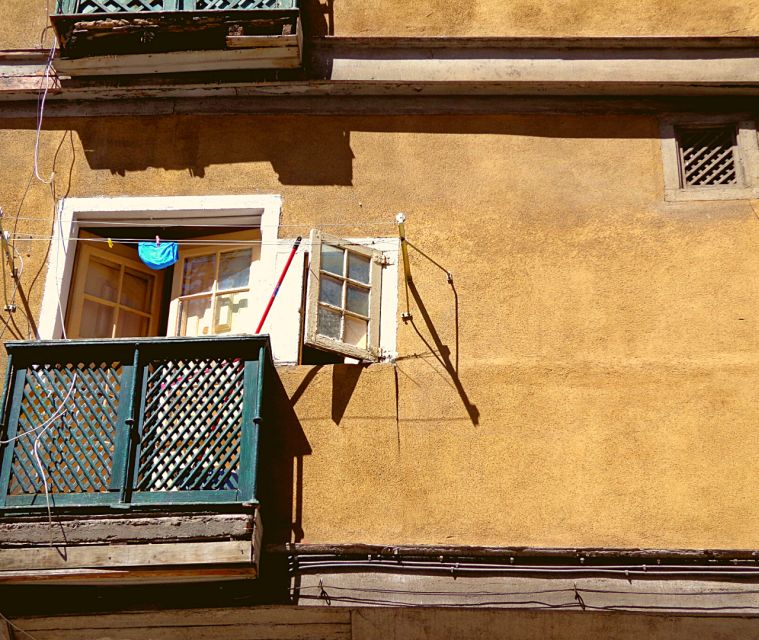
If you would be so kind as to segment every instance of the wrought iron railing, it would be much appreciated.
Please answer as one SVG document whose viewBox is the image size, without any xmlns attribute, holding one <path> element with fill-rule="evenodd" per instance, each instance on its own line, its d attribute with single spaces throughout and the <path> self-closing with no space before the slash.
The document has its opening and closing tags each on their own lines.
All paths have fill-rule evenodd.
<svg viewBox="0 0 759 640">
<path fill-rule="evenodd" d="M 277 10 L 284 9 L 297 9 L 299 0 L 57 0 L 55 8 L 55 15 L 131 13 L 142 12 L 181 11 Z"/>
<path fill-rule="evenodd" d="M 239 336 L 226 338 L 166 338 L 70 341 L 13 342 L 6 344 L 10 359 L 2 409 L 0 485 L 0 508 L 9 509 L 107 505 L 123 508 L 131 505 L 152 504 L 254 502 L 264 374 L 269 357 L 268 338 Z"/>
</svg>

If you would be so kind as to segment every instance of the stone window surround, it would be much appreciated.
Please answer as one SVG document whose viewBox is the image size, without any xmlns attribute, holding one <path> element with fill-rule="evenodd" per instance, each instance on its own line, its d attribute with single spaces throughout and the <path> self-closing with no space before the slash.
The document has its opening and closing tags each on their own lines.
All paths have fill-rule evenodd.
<svg viewBox="0 0 759 640">
<path fill-rule="evenodd" d="M 703 114 L 669 115 L 662 118 L 660 122 L 661 146 L 664 177 L 664 197 L 666 201 L 680 202 L 685 201 L 733 200 L 759 198 L 759 141 L 757 137 L 756 122 L 746 113 L 734 114 L 709 115 Z M 725 125 L 734 123 L 737 128 L 737 158 L 743 178 L 743 184 L 708 187 L 682 187 L 678 143 L 676 136 L 676 127 L 698 125 Z"/>
</svg>

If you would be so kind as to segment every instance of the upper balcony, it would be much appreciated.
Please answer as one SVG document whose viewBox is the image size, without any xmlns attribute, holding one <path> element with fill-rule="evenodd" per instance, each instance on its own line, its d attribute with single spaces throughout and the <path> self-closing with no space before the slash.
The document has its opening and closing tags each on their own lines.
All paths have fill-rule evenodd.
<svg viewBox="0 0 759 640">
<path fill-rule="evenodd" d="M 270 360 L 268 337 L 163 338 L 25 342 L 7 343 L 10 359 L 0 431 L 2 460 L 0 468 L 0 582 L 87 573 L 115 572 L 115 578 L 138 571 L 143 578 L 174 564 L 196 578 L 211 564 L 217 575 L 220 567 L 235 576 L 255 577 L 261 528 L 256 499 L 256 480 L 264 382 Z M 51 537 L 67 547 L 67 553 L 61 555 L 50 547 Z"/>
<path fill-rule="evenodd" d="M 190 72 L 220 70 L 292 69 L 300 67 L 302 56 L 302 39 L 298 0 L 58 0 L 51 19 L 57 35 L 61 53 L 55 64 L 57 72 L 69 75 L 111 75 Z"/>
</svg>

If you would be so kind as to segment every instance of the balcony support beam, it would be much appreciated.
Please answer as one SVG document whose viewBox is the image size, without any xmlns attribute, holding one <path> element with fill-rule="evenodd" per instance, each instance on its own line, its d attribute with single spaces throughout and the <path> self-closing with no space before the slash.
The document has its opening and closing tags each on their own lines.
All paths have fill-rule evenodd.
<svg viewBox="0 0 759 640">
<path fill-rule="evenodd" d="M 60 517 L 52 528 L 46 518 L 8 518 L 0 521 L 0 583 L 95 581 L 123 583 L 135 580 L 150 582 L 177 582 L 202 579 L 212 576 L 214 580 L 257 577 L 261 546 L 262 528 L 259 508 L 239 513 L 214 514 L 101 516 Z"/>
</svg>

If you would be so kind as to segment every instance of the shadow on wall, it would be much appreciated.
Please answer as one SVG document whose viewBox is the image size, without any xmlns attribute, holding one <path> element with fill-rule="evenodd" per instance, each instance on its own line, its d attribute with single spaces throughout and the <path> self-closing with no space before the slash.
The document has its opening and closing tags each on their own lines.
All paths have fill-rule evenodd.
<svg viewBox="0 0 759 640">
<path fill-rule="evenodd" d="M 118 175 L 154 168 L 170 170 L 188 170 L 192 177 L 204 178 L 207 168 L 218 165 L 265 162 L 270 163 L 281 184 L 312 185 L 352 185 L 352 154 L 350 146 L 350 133 L 344 130 L 340 122 L 323 120 L 316 127 L 310 118 L 250 116 L 234 117 L 211 116 L 207 117 L 164 117 L 153 119 L 151 127 L 139 126 L 139 122 L 92 119 L 81 123 L 79 133 L 89 167 L 96 170 L 106 169 Z"/>
<path fill-rule="evenodd" d="M 426 306 L 415 281 L 411 277 L 405 282 L 406 312 L 402 317 L 405 323 L 410 324 L 420 340 L 449 376 L 453 387 L 456 391 L 473 426 L 479 425 L 480 413 L 476 405 L 472 403 L 459 375 L 460 351 L 460 319 L 459 297 L 453 275 L 447 268 L 411 242 L 406 240 L 408 247 L 419 255 L 430 265 L 444 274 L 452 295 L 453 311 L 453 350 L 442 338 Z M 427 354 L 411 353 L 398 357 L 398 361 L 423 357 Z M 398 380 L 396 376 L 396 395 L 398 399 L 399 391 Z M 416 316 L 421 316 L 421 324 Z M 414 303 L 412 311 L 411 299 Z"/>
<path fill-rule="evenodd" d="M 303 23 L 304 32 L 310 37 L 318 37 L 331 36 L 335 34 L 334 15 L 334 0 L 300 0 L 300 6 Z"/>
<path fill-rule="evenodd" d="M 266 390 L 265 422 L 261 437 L 260 452 L 260 466 L 258 476 L 258 497 L 262 506 L 263 536 L 263 550 L 272 545 L 279 546 L 303 540 L 304 536 L 302 525 L 303 497 L 303 457 L 311 455 L 312 450 L 294 410 L 297 399 L 309 384 L 319 367 L 315 367 L 303 380 L 300 387 L 290 399 L 276 371 L 272 369 L 268 377 L 270 381 Z M 257 592 L 264 602 L 284 602 L 288 600 L 290 587 L 287 556 L 283 554 L 268 554 L 264 552 L 261 557 L 260 576 Z"/>
<path fill-rule="evenodd" d="M 351 132 L 412 134 L 521 136 L 545 138 L 594 138 L 611 139 L 655 138 L 659 135 L 656 123 L 647 117 L 620 127 L 618 118 L 544 115 L 498 116 L 439 115 L 435 116 L 266 116 L 246 114 L 227 116 L 105 117 L 101 118 L 64 119 L 48 118 L 44 126 L 49 130 L 72 129 L 79 135 L 87 163 L 92 170 L 107 170 L 119 176 L 154 168 L 176 171 L 188 171 L 191 176 L 202 179 L 210 167 L 254 163 L 269 163 L 281 185 L 352 185 L 354 156 L 351 146 Z"/>
</svg>

